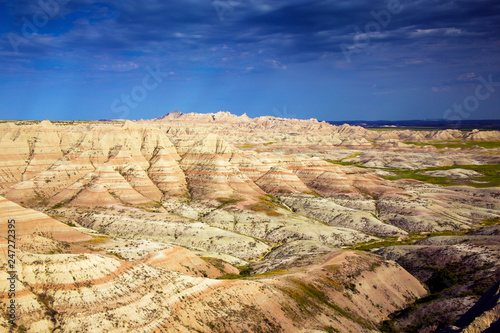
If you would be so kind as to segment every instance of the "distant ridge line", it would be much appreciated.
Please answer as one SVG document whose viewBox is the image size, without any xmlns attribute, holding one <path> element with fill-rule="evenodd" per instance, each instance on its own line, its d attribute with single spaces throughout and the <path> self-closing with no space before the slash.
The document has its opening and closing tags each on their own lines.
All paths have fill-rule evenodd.
<svg viewBox="0 0 500 333">
<path fill-rule="evenodd" d="M 351 121 L 325 121 L 328 123 L 334 125 L 339 125 L 346 124 L 360 126 L 368 128 L 374 128 L 385 127 L 389 128 L 394 127 L 400 127 L 404 128 L 409 127 L 436 128 L 441 129 L 445 129 L 449 128 L 454 129 L 477 129 L 500 130 L 500 120 L 493 120 L 463 120 L 459 122 L 455 121 L 437 120 L 408 120 L 392 121 L 388 120 L 368 121 L 359 120 Z"/>
</svg>

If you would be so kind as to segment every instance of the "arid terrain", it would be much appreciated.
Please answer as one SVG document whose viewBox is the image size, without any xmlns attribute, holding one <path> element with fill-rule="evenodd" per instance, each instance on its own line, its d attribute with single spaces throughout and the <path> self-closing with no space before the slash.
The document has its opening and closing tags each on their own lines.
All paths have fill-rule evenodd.
<svg viewBox="0 0 500 333">
<path fill-rule="evenodd" d="M 0 332 L 436 332 L 494 332 L 499 325 L 500 237 L 500 131 L 418 130 L 392 128 L 372 129 L 348 125 L 334 126 L 325 122 L 269 117 L 250 118 L 223 112 L 212 114 L 185 114 L 175 111 L 157 119 L 133 121 L 5 121 L 0 123 L 0 295 Z M 16 325 L 9 323 L 9 260 L 15 260 Z M 8 251 L 10 220 L 15 220 L 15 255 Z"/>
</svg>

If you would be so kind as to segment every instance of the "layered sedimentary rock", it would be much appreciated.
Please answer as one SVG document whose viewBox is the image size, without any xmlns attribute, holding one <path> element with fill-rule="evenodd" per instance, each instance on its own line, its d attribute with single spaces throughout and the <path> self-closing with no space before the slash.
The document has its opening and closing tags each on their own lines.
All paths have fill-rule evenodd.
<svg viewBox="0 0 500 333">
<path fill-rule="evenodd" d="M 23 174 L 23 180 L 28 180 L 32 178 L 37 174 L 48 169 L 56 160 L 63 156 L 63 155 L 59 146 L 60 137 L 56 131 L 54 131 L 55 126 L 48 121 L 42 121 L 36 128 L 36 134 L 27 140 L 30 147 L 30 160 Z"/>
<path fill-rule="evenodd" d="M 163 149 L 176 160 L 179 160 L 180 158 L 175 147 L 169 139 L 165 132 L 162 131 L 155 128 L 148 128 L 144 130 L 142 143 L 141 147 L 141 151 L 144 156 L 148 161 L 156 154 L 159 149 Z"/>
<path fill-rule="evenodd" d="M 459 236 L 446 236 L 430 237 L 417 242 L 413 245 L 387 247 L 375 250 L 375 252 L 397 262 L 420 280 L 426 282 L 433 295 L 427 302 L 422 302 L 398 316 L 390 324 L 392 329 L 407 331 L 466 332 L 494 332 L 495 322 L 499 319 L 498 304 L 498 281 L 500 281 L 500 225 L 488 227 L 483 227 Z M 440 330 L 451 325 L 456 326 Z"/>
<path fill-rule="evenodd" d="M 0 231 L 4 238 L 7 238 L 8 232 L 8 220 L 15 220 L 15 235 L 19 236 L 35 234 L 40 234 L 47 235 L 57 240 L 74 242 L 72 241 L 78 241 L 87 240 L 91 238 L 60 222 L 40 212 L 33 210 L 24 208 L 17 204 L 10 201 L 3 197 L 0 197 Z"/>
<path fill-rule="evenodd" d="M 234 148 L 230 147 L 223 139 L 216 135 L 210 134 L 204 139 L 195 144 L 182 158 L 181 165 L 185 172 L 190 192 L 195 197 L 208 199 L 221 197 L 228 198 L 235 196 L 245 198 L 262 195 L 264 192 L 235 166 L 228 162 L 229 157 L 237 152 Z"/>
<path fill-rule="evenodd" d="M 446 177 L 458 179 L 466 179 L 474 177 L 479 177 L 483 176 L 483 175 L 473 170 L 469 170 L 457 168 L 458 169 L 445 170 L 433 171 L 421 172 L 421 174 L 428 175 L 436 177 Z"/>
<path fill-rule="evenodd" d="M 256 180 L 255 183 L 263 190 L 268 193 L 293 192 L 306 192 L 310 191 L 306 185 L 292 172 L 282 168 L 276 166 L 271 168 L 268 172 Z"/>
<path fill-rule="evenodd" d="M 21 128 L 11 123 L 3 124 L 2 122 L 0 129 L 2 129 L 2 136 L 0 139 L 0 153 L 2 157 L 0 160 L 0 190 L 4 193 L 12 185 L 22 180 L 22 176 L 27 166 L 27 161 L 29 161 L 30 151 L 26 134 Z"/>
<path fill-rule="evenodd" d="M 180 247 L 175 247 L 152 254 L 143 259 L 143 262 L 149 265 L 165 268 L 170 271 L 174 271 L 182 273 L 186 275 L 213 278 L 221 277 L 225 274 L 211 264 L 203 260 L 187 249 Z M 240 270 L 233 268 L 230 273 L 238 274 Z"/>
<path fill-rule="evenodd" d="M 51 197 L 63 190 L 88 173 L 95 170 L 86 152 L 76 152 L 71 151 L 57 161 L 47 170 L 39 173 L 30 180 L 21 182 L 12 186 L 6 194 L 6 197 L 17 202 L 27 202 L 30 200 L 34 200 Z"/>
<path fill-rule="evenodd" d="M 496 131 L 484 131 L 474 130 L 469 133 L 467 133 L 464 137 L 465 140 L 478 141 L 496 141 L 500 140 L 500 132 Z"/>
<path fill-rule="evenodd" d="M 90 185 L 80 186 L 75 189 L 76 194 L 70 201 L 71 205 L 78 206 L 90 207 L 99 206 L 110 206 L 119 204 L 119 200 L 112 195 L 107 188 L 100 184 L 88 184 Z"/>
<path fill-rule="evenodd" d="M 120 173 L 134 189 L 145 197 L 151 200 L 158 201 L 162 199 L 163 194 L 160 190 L 154 183 L 143 168 L 136 164 L 126 164 L 118 170 Z"/>
<path fill-rule="evenodd" d="M 477 220 L 490 219 L 499 217 L 497 199 L 479 196 L 472 198 L 457 192 L 436 187 L 432 188 L 423 187 L 419 188 L 419 184 L 414 182 L 401 182 L 401 187 L 408 189 L 412 188 L 412 192 L 408 191 L 404 194 L 387 194 L 380 197 L 377 201 L 377 205 L 379 212 L 379 218 L 389 224 L 391 224 L 407 231 L 426 232 L 467 229 L 473 226 Z M 478 194 L 484 191 L 478 190 Z"/>
<path fill-rule="evenodd" d="M 57 328 L 63 332 L 77 332 L 84 331 L 101 332 L 115 330 L 140 332 L 161 331 L 239 331 L 250 330 L 297 332 L 303 329 L 320 329 L 334 325 L 343 331 L 369 332 L 389 313 L 426 293 L 420 283 L 397 265 L 386 263 L 381 265 L 380 260 L 372 257 L 363 258 L 353 253 L 343 253 L 328 257 L 321 265 L 313 266 L 306 272 L 289 274 L 271 279 L 228 281 L 186 276 L 162 268 L 136 262 L 130 263 L 94 254 L 67 254 L 45 255 L 26 254 L 19 252 L 19 271 L 17 278 L 19 315 L 18 324 L 31 331 L 44 332 Z M 350 267 L 352 279 L 331 267 Z M 6 274 L 2 272 L 4 278 L 0 283 L 0 293 L 4 296 L 7 292 Z M 348 284 L 363 286 L 355 292 L 347 289 Z M 299 299 L 296 295 L 305 289 L 311 291 Z M 5 245 L 1 243 L 2 264 Z M 323 289 L 333 283 L 333 288 Z M 371 271 L 371 265 L 378 266 Z M 7 299 L 2 296 L 2 303 Z M 218 297 L 222 293 L 226 296 Z"/>
<path fill-rule="evenodd" d="M 101 166 L 94 172 L 88 174 L 79 181 L 80 186 L 74 187 L 75 196 L 71 200 L 71 204 L 83 206 L 104 206 L 120 202 L 137 205 L 150 202 L 151 201 L 139 193 L 111 166 Z"/>
<path fill-rule="evenodd" d="M 257 158 L 256 154 L 246 153 L 233 154 L 229 160 L 232 165 L 236 166 L 241 172 L 251 180 L 254 182 L 270 170 L 270 166 L 262 162 Z"/>
<path fill-rule="evenodd" d="M 375 240 L 376 238 L 359 231 L 354 231 L 353 229 L 327 225 L 314 219 L 291 212 L 278 206 L 270 205 L 265 202 L 260 202 L 244 207 L 247 209 L 241 209 L 235 206 L 227 206 L 222 209 L 215 210 L 203 217 L 202 220 L 212 226 L 224 229 L 239 234 L 243 234 L 265 240 L 273 244 L 279 244 L 301 239 L 304 240 L 314 240 L 324 244 L 337 247 L 344 245 L 348 245 Z"/>
<path fill-rule="evenodd" d="M 293 208 L 297 212 L 305 215 L 310 216 L 334 226 L 353 229 L 380 236 L 403 236 L 408 234 L 405 231 L 392 225 L 384 223 L 370 213 L 346 207 L 336 204 L 334 200 L 314 196 L 294 195 L 279 195 L 280 200 L 288 206 Z"/>
<path fill-rule="evenodd" d="M 454 326 L 443 330 L 440 330 L 439 333 L 465 332 L 494 332 L 500 330 L 500 281 L 491 288 L 456 322 Z"/>
<path fill-rule="evenodd" d="M 184 173 L 175 159 L 165 148 L 161 148 L 157 151 L 156 151 L 154 156 L 150 161 L 150 166 L 148 169 L 148 174 L 150 178 L 155 184 L 159 190 L 165 194 L 174 195 L 188 195 L 187 185 Z"/>
<path fill-rule="evenodd" d="M 123 212 L 114 210 L 97 213 L 90 213 L 80 217 L 78 221 L 81 225 L 100 231 L 113 236 L 134 239 L 144 239 L 156 241 L 169 241 L 194 250 L 209 251 L 219 253 L 225 253 L 245 260 L 262 256 L 269 250 L 269 246 L 263 242 L 248 236 L 231 232 L 177 215 L 168 213 L 156 213 L 133 211 L 127 214 Z"/>
<path fill-rule="evenodd" d="M 495 224 L 500 215 L 500 190 L 495 176 L 499 150 L 494 142 L 471 143 L 467 141 L 495 141 L 499 132 L 443 130 L 435 131 L 415 131 L 405 130 L 375 131 L 356 126 L 336 126 L 314 120 L 237 116 L 224 112 L 212 114 L 183 114 L 177 111 L 155 120 L 99 122 L 0 122 L 0 187 L 1 225 L 5 234 L 8 219 L 16 218 L 18 229 L 18 292 L 20 323 L 31 332 L 59 330 L 64 332 L 93 331 L 233 331 L 296 332 L 314 331 L 367 332 L 377 330 L 382 319 L 426 293 L 422 285 L 395 263 L 370 254 L 345 250 L 374 248 L 393 241 L 416 244 L 375 251 L 400 263 L 432 288 L 434 280 L 447 276 L 442 268 L 461 274 L 460 265 L 468 264 L 479 273 L 472 273 L 474 297 L 461 285 L 440 296 L 437 305 L 450 310 L 456 320 L 467 308 L 453 306 L 455 297 L 469 307 L 480 298 L 478 294 L 494 284 L 496 266 L 489 256 L 495 240 L 494 229 L 478 229 L 463 239 L 425 237 L 429 232 L 463 233 L 486 223 Z M 408 330 L 432 308 L 420 303 L 412 307 L 419 310 L 395 323 L 394 327 Z M 6 241 L 0 237 L 1 263 L 5 269 Z M 0 313 L 0 330 L 9 330 L 4 311 Z M 0 278 L 0 292 L 5 292 L 7 275 Z M 443 314 L 435 317 L 444 326 Z"/>
</svg>

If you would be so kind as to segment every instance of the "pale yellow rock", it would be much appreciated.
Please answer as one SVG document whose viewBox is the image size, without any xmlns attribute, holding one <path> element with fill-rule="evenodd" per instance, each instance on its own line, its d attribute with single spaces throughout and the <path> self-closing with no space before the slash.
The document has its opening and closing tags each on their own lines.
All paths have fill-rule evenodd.
<svg viewBox="0 0 500 333">
<path fill-rule="evenodd" d="M 262 189 L 268 193 L 299 192 L 310 192 L 310 190 L 293 172 L 276 166 L 271 168 L 268 172 L 256 180 L 255 183 Z"/>
<path fill-rule="evenodd" d="M 201 259 L 190 251 L 181 247 L 175 247 L 151 254 L 142 260 L 144 263 L 155 266 L 182 273 L 186 275 L 212 278 L 216 278 L 224 275 L 221 271 L 211 264 Z M 236 274 L 239 272 L 236 269 Z"/>
<path fill-rule="evenodd" d="M 17 236 L 36 234 L 38 233 L 57 240 L 73 242 L 76 241 L 81 241 L 90 239 L 91 237 L 83 234 L 68 226 L 42 213 L 34 210 L 24 208 L 0 196 L 0 233 L 7 238 L 9 228 L 8 223 L 9 220 L 15 220 L 15 231 Z"/>
<path fill-rule="evenodd" d="M 184 172 L 182 171 L 174 157 L 170 154 L 168 150 L 164 148 L 161 148 L 155 152 L 155 156 L 150 161 L 150 165 L 148 172 L 149 177 L 160 191 L 167 195 L 178 195 L 183 196 L 188 195 L 188 192 L 186 180 Z"/>
</svg>

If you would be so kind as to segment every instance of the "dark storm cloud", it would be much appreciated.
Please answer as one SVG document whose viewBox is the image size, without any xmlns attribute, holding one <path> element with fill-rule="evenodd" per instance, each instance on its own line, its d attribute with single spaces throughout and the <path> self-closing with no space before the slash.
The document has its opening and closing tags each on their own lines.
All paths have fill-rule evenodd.
<svg viewBox="0 0 500 333">
<path fill-rule="evenodd" d="M 230 100 L 235 105 L 257 105 L 259 89 L 264 89 L 261 105 L 272 99 L 284 104 L 293 96 L 299 96 L 295 103 L 306 108 L 312 105 L 322 109 L 369 110 L 386 107 L 397 115 L 397 103 L 419 105 L 434 112 L 431 117 L 439 117 L 443 107 L 462 99 L 480 75 L 500 77 L 498 58 L 500 54 L 500 2 L 496 0 L 401 0 L 402 11 L 392 14 L 386 24 L 380 25 L 372 13 L 387 14 L 387 8 L 397 0 L 372 1 L 368 0 L 152 0 L 40 0 L 49 3 L 64 1 L 50 19 L 33 34 L 22 36 L 23 28 L 43 11 L 38 0 L 8 0 L 0 2 L 0 83 L 7 82 L 9 89 L 25 87 L 23 81 L 50 87 L 65 81 L 64 88 L 75 83 L 75 91 L 84 85 L 90 94 L 104 94 L 118 84 L 134 86 L 146 67 L 161 66 L 163 71 L 175 73 L 170 78 L 180 85 L 185 100 L 208 98 L 213 100 L 214 108 Z M 436 95 L 453 94 L 458 94 L 453 100 L 440 100 L 440 107 L 436 103 Z M 9 40 L 13 36 L 23 37 L 16 53 Z M 379 32 L 366 34 L 366 27 L 379 24 Z M 380 96 L 371 105 L 365 96 Z M 472 72 L 470 81 L 457 79 Z M 200 89 L 214 94 L 198 95 Z M 490 113 L 495 112 L 493 106 L 486 106 Z M 488 103 L 495 105 L 493 96 Z"/>
<path fill-rule="evenodd" d="M 364 32 L 366 23 L 374 20 L 370 11 L 380 12 L 386 8 L 388 2 L 359 0 L 353 1 L 265 1 L 225 0 L 227 10 L 221 22 L 211 1 L 192 0 L 184 1 L 109 1 L 73 0 L 61 7 L 62 18 L 55 18 L 59 21 L 71 19 L 71 23 L 59 31 L 40 29 L 39 35 L 33 37 L 24 52 L 47 52 L 47 48 L 66 51 L 70 48 L 79 52 L 102 53 L 111 53 L 123 50 L 139 50 L 185 54 L 192 51 L 202 52 L 211 48 L 229 45 L 241 52 L 254 52 L 259 49 L 265 49 L 268 56 L 281 57 L 290 62 L 299 61 L 312 61 L 330 56 L 338 58 L 342 56 L 340 42 L 353 44 L 357 28 Z M 370 40 L 370 47 L 381 45 L 392 50 L 413 47 L 415 52 L 429 53 L 431 57 L 448 49 L 468 53 L 471 47 L 497 47 L 500 34 L 500 4 L 496 1 L 401 1 L 404 10 L 398 15 L 393 15 L 389 24 Z M 9 10 L 16 14 L 18 22 L 22 16 L 29 17 L 41 9 L 36 2 L 25 0 L 7 1 Z M 415 57 L 423 56 L 419 53 Z"/>
</svg>

